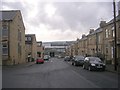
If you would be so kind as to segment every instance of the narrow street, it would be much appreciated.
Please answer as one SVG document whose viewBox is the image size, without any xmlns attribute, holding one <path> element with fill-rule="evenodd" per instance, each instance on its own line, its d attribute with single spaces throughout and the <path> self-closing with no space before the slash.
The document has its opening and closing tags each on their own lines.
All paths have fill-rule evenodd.
<svg viewBox="0 0 120 90">
<path fill-rule="evenodd" d="M 117 88 L 118 86 L 118 81 L 117 74 L 105 71 L 104 72 L 98 71 L 92 71 L 85 70 L 81 67 L 72 66 L 70 63 L 71 62 L 66 62 L 62 59 L 52 58 L 48 61 L 47 61 L 43 64 L 34 64 L 30 66 L 22 67 L 4 67 L 3 70 L 3 83 L 2 81 L 3 88 Z"/>
</svg>

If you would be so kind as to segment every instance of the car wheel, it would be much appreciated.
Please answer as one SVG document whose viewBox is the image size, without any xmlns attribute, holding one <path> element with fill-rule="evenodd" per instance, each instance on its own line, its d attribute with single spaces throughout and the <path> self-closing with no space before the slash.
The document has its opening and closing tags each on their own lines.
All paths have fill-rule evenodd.
<svg viewBox="0 0 120 90">
<path fill-rule="evenodd" d="M 92 71 L 91 67 L 89 65 L 88 70 L 91 71 Z"/>
<path fill-rule="evenodd" d="M 78 64 L 74 63 L 75 66 L 78 66 L 76 65 Z"/>
<path fill-rule="evenodd" d="M 83 69 L 85 69 L 85 66 L 83 64 Z"/>
<path fill-rule="evenodd" d="M 72 64 L 73 65 L 74 65 L 73 61 Z"/>
<path fill-rule="evenodd" d="M 105 71 L 105 68 L 103 68 L 102 71 Z"/>
</svg>

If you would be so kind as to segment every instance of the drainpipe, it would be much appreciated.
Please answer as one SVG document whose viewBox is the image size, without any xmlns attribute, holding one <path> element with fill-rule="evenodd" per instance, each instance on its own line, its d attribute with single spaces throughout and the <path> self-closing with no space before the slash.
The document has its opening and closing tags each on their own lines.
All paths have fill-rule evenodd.
<svg viewBox="0 0 120 90">
<path fill-rule="evenodd" d="M 11 40 L 10 33 L 10 22 L 11 24 L 12 20 L 6 20 L 8 24 L 8 41 L 7 39 L 8 43 L 8 59 L 10 62 L 10 64 L 13 64 L 13 61 L 11 57 L 10 56 L 10 38 Z"/>
<path fill-rule="evenodd" d="M 96 52 L 98 58 L 98 34 L 96 32 Z"/>
</svg>

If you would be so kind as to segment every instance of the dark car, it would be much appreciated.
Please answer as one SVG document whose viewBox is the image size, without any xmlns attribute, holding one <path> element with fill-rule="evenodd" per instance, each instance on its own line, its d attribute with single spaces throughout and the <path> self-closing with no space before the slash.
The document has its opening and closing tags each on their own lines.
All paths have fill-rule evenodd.
<svg viewBox="0 0 120 90">
<path fill-rule="evenodd" d="M 70 56 L 70 61 L 74 61 L 75 60 L 75 56 Z"/>
<path fill-rule="evenodd" d="M 36 60 L 36 64 L 43 64 L 44 62 L 45 61 L 41 58 L 39 58 Z"/>
<path fill-rule="evenodd" d="M 96 70 L 103 70 L 104 72 L 105 68 L 105 64 L 101 61 L 101 59 L 97 57 L 86 57 L 84 61 L 83 68 L 84 69 L 91 70 L 89 71 Z"/>
<path fill-rule="evenodd" d="M 84 56 L 75 56 L 73 60 L 72 61 L 72 65 L 76 65 L 75 66 L 79 65 L 83 65 L 84 63 Z"/>
<path fill-rule="evenodd" d="M 65 56 L 64 61 L 70 61 L 70 56 Z"/>
</svg>

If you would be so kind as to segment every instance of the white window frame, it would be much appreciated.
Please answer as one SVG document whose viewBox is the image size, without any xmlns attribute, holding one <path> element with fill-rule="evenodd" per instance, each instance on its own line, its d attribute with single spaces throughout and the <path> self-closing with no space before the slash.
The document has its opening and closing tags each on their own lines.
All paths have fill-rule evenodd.
<svg viewBox="0 0 120 90">
<path fill-rule="evenodd" d="M 6 25 L 3 25 L 2 28 L 2 37 L 8 37 L 8 26 Z M 3 31 L 7 30 L 5 31 L 7 31 L 7 35 L 3 35 Z M 4 30 L 4 26 L 6 27 Z"/>
<path fill-rule="evenodd" d="M 115 37 L 114 26 L 111 28 L 112 32 L 112 37 Z"/>
<path fill-rule="evenodd" d="M 8 55 L 8 45 L 7 42 L 2 42 L 2 55 Z M 5 53 L 3 53 L 3 48 L 5 49 L 7 49 L 7 53 L 5 54 Z M 7 45 L 6 47 L 3 47 L 3 43 L 6 43 Z"/>
<path fill-rule="evenodd" d="M 5 29 L 9 30 L 8 29 L 8 26 L 6 26 L 8 25 L 3 25 L 2 28 L 3 30 L 4 28 L 4 26 L 6 27 Z"/>
<path fill-rule="evenodd" d="M 114 58 L 114 47 L 111 47 L 111 58 Z"/>
<path fill-rule="evenodd" d="M 109 34 L 108 33 L 108 29 L 106 29 L 105 32 L 105 36 L 107 39 Z"/>
<path fill-rule="evenodd" d="M 27 39 L 29 38 L 25 37 L 25 41 L 29 40 Z"/>
</svg>

